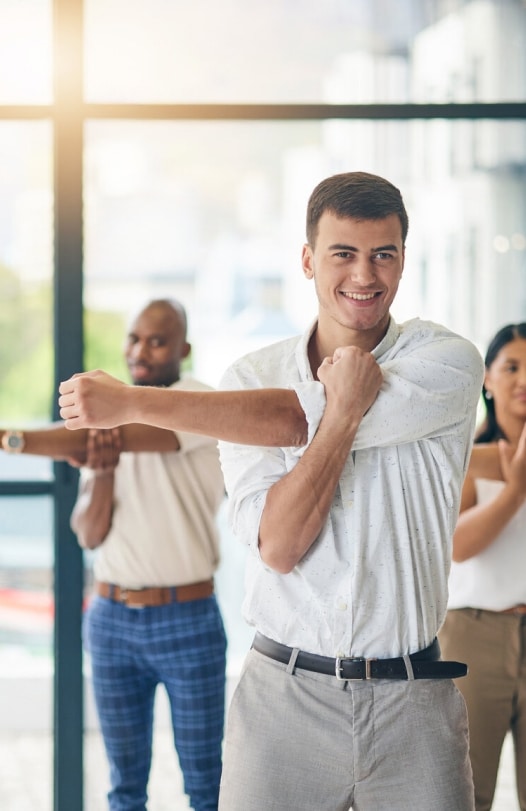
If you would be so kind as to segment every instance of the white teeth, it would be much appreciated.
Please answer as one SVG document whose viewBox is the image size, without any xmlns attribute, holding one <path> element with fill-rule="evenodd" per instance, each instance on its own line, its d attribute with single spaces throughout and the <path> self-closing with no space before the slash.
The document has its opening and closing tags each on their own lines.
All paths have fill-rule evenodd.
<svg viewBox="0 0 526 811">
<path fill-rule="evenodd" d="M 370 299 L 374 298 L 375 294 L 376 293 L 367 294 L 347 293 L 343 293 L 343 295 L 352 299 L 360 301 L 370 300 Z"/>
</svg>

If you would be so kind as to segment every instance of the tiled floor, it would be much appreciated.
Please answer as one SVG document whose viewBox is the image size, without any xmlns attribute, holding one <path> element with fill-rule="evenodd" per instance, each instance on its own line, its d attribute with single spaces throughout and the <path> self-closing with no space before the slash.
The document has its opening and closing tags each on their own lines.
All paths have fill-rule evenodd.
<svg viewBox="0 0 526 811">
<path fill-rule="evenodd" d="M 0 810 L 5 811 L 52 811 L 52 743 L 49 734 L 12 733 L 8 735 L 0 735 Z M 162 728 L 156 732 L 154 756 L 150 785 L 150 796 L 149 811 L 188 811 L 189 806 L 182 790 L 181 778 L 173 748 L 170 731 Z M 85 811 L 107 811 L 105 796 L 107 788 L 107 769 L 100 737 L 96 731 L 86 734 L 85 753 L 86 774 L 85 779 Z M 512 743 L 508 738 L 505 743 L 496 798 L 493 807 L 493 811 L 519 811 L 514 788 Z"/>
</svg>

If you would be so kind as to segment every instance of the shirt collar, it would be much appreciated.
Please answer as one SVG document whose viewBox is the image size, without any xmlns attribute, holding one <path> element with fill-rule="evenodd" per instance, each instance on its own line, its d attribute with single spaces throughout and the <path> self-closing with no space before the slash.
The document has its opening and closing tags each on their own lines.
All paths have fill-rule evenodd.
<svg viewBox="0 0 526 811">
<path fill-rule="evenodd" d="M 310 366 L 308 355 L 308 347 L 310 339 L 318 323 L 317 317 L 305 331 L 301 337 L 296 348 L 296 359 L 302 380 L 312 380 L 314 379 Z M 380 359 L 391 349 L 398 339 L 400 334 L 400 328 L 391 315 L 387 332 L 371 353 L 376 360 Z"/>
<path fill-rule="evenodd" d="M 380 360 L 393 346 L 399 338 L 401 330 L 400 328 L 391 315 L 387 331 L 380 343 L 373 349 L 371 353 L 376 360 Z"/>
<path fill-rule="evenodd" d="M 318 319 L 316 317 L 303 334 L 300 339 L 297 345 L 295 354 L 300 376 L 302 380 L 313 381 L 314 377 L 311 370 L 308 354 L 308 347 L 310 339 L 318 323 Z"/>
</svg>

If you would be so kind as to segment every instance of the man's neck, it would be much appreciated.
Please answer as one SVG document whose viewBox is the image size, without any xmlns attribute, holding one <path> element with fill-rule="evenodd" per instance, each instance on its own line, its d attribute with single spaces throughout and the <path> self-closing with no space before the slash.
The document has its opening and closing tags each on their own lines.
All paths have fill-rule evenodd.
<svg viewBox="0 0 526 811">
<path fill-rule="evenodd" d="M 314 377 L 317 377 L 317 371 L 323 360 L 327 357 L 332 357 L 336 348 L 344 346 L 355 346 L 366 352 L 371 352 L 381 341 L 385 336 L 389 327 L 390 321 L 390 316 L 380 329 L 368 330 L 347 330 L 336 335 L 332 334 L 325 334 L 318 323 L 314 329 L 309 341 L 308 350 L 309 363 Z"/>
</svg>

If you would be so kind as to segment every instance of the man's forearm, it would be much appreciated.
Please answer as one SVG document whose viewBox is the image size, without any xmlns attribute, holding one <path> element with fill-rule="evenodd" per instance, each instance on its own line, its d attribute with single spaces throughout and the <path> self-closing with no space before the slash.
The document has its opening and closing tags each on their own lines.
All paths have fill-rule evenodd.
<svg viewBox="0 0 526 811">
<path fill-rule="evenodd" d="M 88 428 L 75 431 L 68 431 L 63 422 L 56 422 L 41 428 L 22 431 L 24 448 L 19 452 L 30 455 L 46 456 L 58 460 L 74 460 L 82 464 L 85 460 Z M 171 431 L 164 431 L 146 426 L 133 424 L 121 427 L 121 450 L 131 452 L 164 452 L 177 450 L 179 446 L 175 434 Z M 0 451 L 2 448 L 2 440 L 8 429 L 0 429 Z"/>
<path fill-rule="evenodd" d="M 87 431 L 71 432 L 66 429 L 63 422 L 56 422 L 38 429 L 23 430 L 23 447 L 20 452 L 26 454 L 51 457 L 56 460 L 62 460 L 82 455 L 85 451 Z M 9 429 L 0 429 L 0 451 L 2 447 L 2 441 L 5 435 L 9 433 Z"/>
<path fill-rule="evenodd" d="M 80 491 L 72 513 L 70 522 L 72 530 L 76 533 L 80 546 L 86 549 L 94 549 L 102 544 L 111 528 L 114 502 L 114 470 L 106 471 L 100 471 L 81 483 Z"/>
<path fill-rule="evenodd" d="M 285 447 L 305 445 L 307 438 L 307 424 L 304 412 L 294 391 L 282 389 L 266 389 L 235 391 L 213 391 L 199 392 L 133 388 L 132 394 L 138 394 L 134 412 L 134 420 L 176 431 L 186 431 L 211 436 L 220 440 L 242 444 Z M 163 396 L 168 394 L 169 400 Z"/>
</svg>

